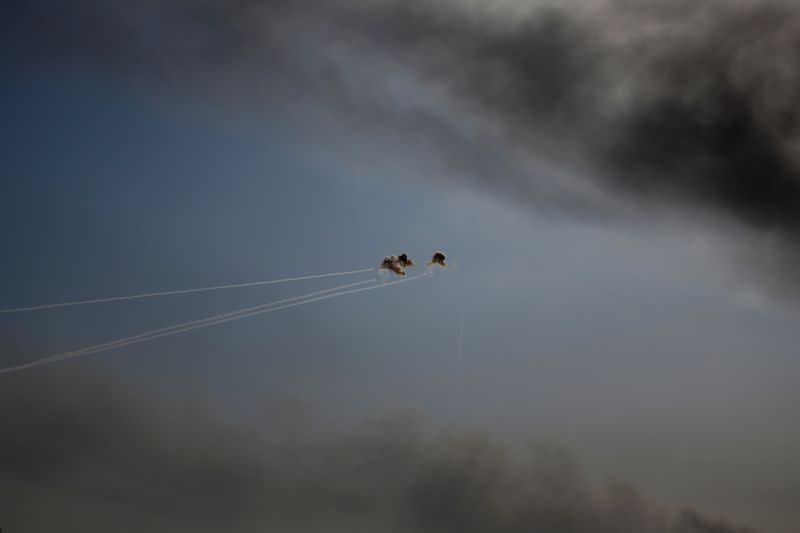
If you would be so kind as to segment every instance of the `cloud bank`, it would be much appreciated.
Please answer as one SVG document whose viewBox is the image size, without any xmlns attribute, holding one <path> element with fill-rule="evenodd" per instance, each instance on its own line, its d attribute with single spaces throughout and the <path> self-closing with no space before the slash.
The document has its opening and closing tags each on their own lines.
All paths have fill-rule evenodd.
<svg viewBox="0 0 800 533">
<path fill-rule="evenodd" d="M 166 416 L 149 400 L 107 378 L 75 374 L 56 382 L 41 375 L 6 381 L 0 392 L 0 422 L 5 431 L 0 443 L 0 517 L 3 527 L 16 531 L 109 531 L 228 530 L 441 532 L 490 531 L 501 533 L 527 531 L 666 533 L 748 533 L 752 530 L 707 518 L 692 508 L 671 512 L 654 505 L 626 484 L 615 484 L 600 490 L 587 486 L 570 455 L 560 448 L 538 447 L 526 458 L 483 435 L 431 434 L 410 416 L 386 416 L 349 431 L 325 434 L 267 426 L 260 431 L 247 431 L 212 420 L 198 408 L 187 414 Z"/>
<path fill-rule="evenodd" d="M 3 24 L 5 48 L 18 65 L 69 65 L 104 75 L 241 105 L 244 109 L 296 110 L 297 102 L 311 102 L 352 123 L 385 131 L 393 141 L 423 151 L 446 168 L 446 174 L 536 204 L 586 212 L 692 212 L 733 220 L 793 254 L 800 237 L 800 7 L 794 2 L 771 0 L 637 2 L 633 0 L 547 2 L 395 1 L 325 0 L 321 2 L 269 0 L 140 2 L 135 4 L 92 0 L 74 8 L 49 0 L 13 1 Z"/>
</svg>

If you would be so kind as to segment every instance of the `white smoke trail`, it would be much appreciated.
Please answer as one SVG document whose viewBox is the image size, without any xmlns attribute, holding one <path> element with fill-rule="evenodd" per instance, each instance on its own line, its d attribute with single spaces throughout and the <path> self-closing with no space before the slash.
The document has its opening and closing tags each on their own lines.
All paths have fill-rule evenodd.
<svg viewBox="0 0 800 533">
<path fill-rule="evenodd" d="M 136 341 L 145 340 L 150 337 L 174 330 L 186 328 L 207 322 L 211 322 L 269 307 L 280 305 L 340 290 L 375 282 L 371 279 L 353 283 L 347 284 L 294 297 L 278 300 L 264 304 L 239 309 L 207 317 L 147 331 L 135 335 L 72 351 L 52 355 L 35 361 L 38 363 L 43 364 L 90 352 L 112 349 L 118 345 L 130 343 Z M 4 373 L 0 368 L 0 374 Z"/>
<path fill-rule="evenodd" d="M 274 306 L 284 301 L 273 302 L 203 319 L 193 321 L 182 327 L 180 325 L 168 328 L 161 328 L 162 333 L 153 334 L 154 330 L 147 335 L 143 334 L 133 337 L 69 352 L 55 355 L 15 367 L 11 369 L 0 369 L 0 374 L 21 370 L 79 356 L 88 355 L 129 345 L 152 340 L 193 330 L 212 326 L 248 317 L 301 305 L 342 295 L 380 288 L 401 283 L 424 276 L 424 275 L 400 280 L 376 286 L 360 288 L 336 293 L 274 307 Z M 363 284 L 374 280 L 368 280 L 357 284 Z"/>
<path fill-rule="evenodd" d="M 240 319 L 293 307 L 348 294 L 377 289 L 410 281 L 426 276 L 428 272 L 416 276 L 374 286 L 352 289 L 275 306 L 280 301 L 247 308 L 229 313 L 189 322 L 184 326 L 179 325 L 168 328 L 163 328 L 132 337 L 68 352 L 53 355 L 27 363 L 0 369 L 0 374 L 12 373 L 35 367 L 53 363 L 58 361 L 114 349 L 137 343 L 144 342 L 189 331 L 213 326 Z"/>
<path fill-rule="evenodd" d="M 296 277 L 290 277 L 273 280 L 260 281 L 195 288 L 173 290 L 144 293 L 133 295 L 97 298 L 23 307 L 0 309 L 0 313 L 14 313 L 35 311 L 74 306 L 114 302 L 154 297 L 204 292 L 218 290 L 259 286 L 306 280 L 318 279 L 330 277 L 350 275 L 369 272 L 375 270 L 374 268 L 366 268 L 357 270 L 319 274 Z"/>
</svg>

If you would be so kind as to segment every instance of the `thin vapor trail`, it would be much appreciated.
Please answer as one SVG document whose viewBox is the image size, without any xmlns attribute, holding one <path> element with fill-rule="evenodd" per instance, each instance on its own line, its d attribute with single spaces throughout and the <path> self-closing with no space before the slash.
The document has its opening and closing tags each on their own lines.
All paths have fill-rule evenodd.
<svg viewBox="0 0 800 533">
<path fill-rule="evenodd" d="M 356 270 L 285 278 L 271 280 L 250 282 L 194 288 L 152 292 L 123 296 L 109 297 L 89 299 L 14 308 L 0 309 L 0 313 L 13 313 L 26 312 L 73 306 L 104 303 L 164 296 L 186 294 L 228 289 L 258 286 L 339 276 L 351 275 L 373 271 L 374 267 Z"/>
<path fill-rule="evenodd" d="M 243 308 L 207 317 L 146 331 L 135 335 L 67 352 L 56 354 L 34 361 L 43 364 L 86 353 L 112 349 L 118 345 L 142 341 L 152 336 L 167 332 L 218 320 L 270 307 L 284 304 L 328 293 L 374 282 L 376 280 L 372 279 L 338 286 L 294 297 L 278 300 L 271 302 Z M 0 374 L 4 373 L 0 369 Z"/>
<path fill-rule="evenodd" d="M 93 354 L 159 338 L 213 326 L 240 319 L 298 306 L 339 296 L 382 288 L 418 279 L 427 276 L 427 272 L 420 275 L 374 286 L 364 287 L 343 291 L 285 304 L 276 307 L 274 302 L 237 311 L 231 316 L 224 316 L 220 315 L 187 323 L 185 327 L 163 328 L 161 333 L 146 335 L 142 334 L 125 339 L 50 356 L 27 363 L 0 369 L 0 375 L 24 370 L 76 357 Z"/>
</svg>

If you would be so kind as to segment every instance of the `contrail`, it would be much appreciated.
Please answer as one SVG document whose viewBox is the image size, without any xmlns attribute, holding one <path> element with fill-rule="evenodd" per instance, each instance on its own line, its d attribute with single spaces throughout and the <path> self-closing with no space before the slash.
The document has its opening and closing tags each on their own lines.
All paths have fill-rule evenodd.
<svg viewBox="0 0 800 533">
<path fill-rule="evenodd" d="M 80 349 L 52 355 L 35 361 L 38 365 L 57 361 L 61 359 L 114 348 L 118 345 L 131 343 L 137 341 L 143 341 L 150 337 L 174 330 L 186 328 L 208 322 L 212 322 L 245 313 L 308 298 L 335 291 L 371 283 L 376 280 L 365 280 L 318 291 L 295 297 L 278 300 L 264 304 L 239 309 L 207 317 L 147 331 L 135 335 Z M 0 370 L 1 375 L 4 370 Z"/>
<path fill-rule="evenodd" d="M 24 364 L 0 370 L 0 374 L 9 373 L 84 355 L 88 355 L 129 345 L 216 325 L 248 317 L 301 305 L 342 295 L 376 289 L 417 279 L 428 274 L 417 276 L 375 286 L 349 290 L 274 307 L 274 306 L 284 301 L 273 302 L 236 311 L 190 322 L 184 326 L 180 325 L 168 328 L 163 328 L 132 337 L 51 356 Z M 374 281 L 368 280 L 359 284 Z M 162 333 L 152 334 L 157 331 Z"/>
<path fill-rule="evenodd" d="M 27 363 L 0 369 L 0 375 L 15 372 L 72 358 L 118 348 L 136 343 L 148 341 L 189 331 L 213 326 L 240 319 L 306 304 L 339 296 L 377 289 L 414 280 L 428 275 L 427 272 L 420 275 L 374 286 L 357 288 L 279 305 L 283 301 L 274 302 L 202 319 L 171 327 L 144 333 L 136 336 L 60 354 L 50 356 Z M 374 280 L 367 280 L 358 284 L 363 284 Z"/>
<path fill-rule="evenodd" d="M 273 280 L 259 281 L 194 288 L 143 293 L 134 295 L 120 296 L 89 299 L 14 308 L 0 309 L 0 313 L 14 313 L 36 311 L 64 307 L 114 302 L 154 297 L 195 293 L 227 289 L 240 288 L 266 285 L 339 276 L 351 275 L 373 271 L 374 267 L 356 270 L 285 278 Z"/>
<path fill-rule="evenodd" d="M 81 349 L 70 352 L 48 356 L 46 360 L 57 360 L 66 356 L 71 356 L 79 352 L 109 350 L 113 348 L 118 344 L 127 343 L 164 332 L 172 330 L 185 328 L 206 322 L 211 322 L 232 316 L 250 312 L 265 308 L 297 301 L 327 293 L 376 282 L 369 278 L 368 280 L 351 283 L 302 295 L 275 301 L 250 307 L 246 307 L 232 311 L 208 317 L 172 325 L 143 332 L 133 336 L 115 340 Z"/>
</svg>

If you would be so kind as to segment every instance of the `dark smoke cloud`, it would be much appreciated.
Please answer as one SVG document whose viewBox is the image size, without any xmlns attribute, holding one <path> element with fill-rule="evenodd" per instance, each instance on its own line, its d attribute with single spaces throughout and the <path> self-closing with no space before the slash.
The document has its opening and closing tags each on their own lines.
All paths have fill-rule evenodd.
<svg viewBox="0 0 800 533">
<path fill-rule="evenodd" d="M 198 410 L 168 417 L 154 404 L 116 382 L 96 376 L 62 374 L 58 382 L 38 375 L 5 381 L 0 389 L 0 525 L 10 531 L 205 531 L 377 531 L 441 533 L 481 531 L 504 532 L 541 531 L 609 533 L 747 533 L 752 531 L 707 518 L 688 508 L 673 515 L 647 501 L 631 487 L 619 484 L 593 491 L 582 480 L 569 454 L 558 448 L 539 448 L 531 461 L 523 460 L 498 443 L 479 435 L 430 436 L 409 416 L 394 416 L 371 422 L 351 432 L 328 435 L 277 429 L 270 424 L 262 431 L 248 431 L 216 422 Z"/>
<path fill-rule="evenodd" d="M 452 173 L 536 203 L 559 202 L 554 187 L 582 199 L 561 200 L 561 206 L 585 209 L 614 197 L 625 205 L 645 200 L 647 206 L 679 207 L 729 217 L 793 249 L 800 235 L 800 5 L 778 0 L 636 2 L 632 0 L 585 2 L 501 2 L 488 7 L 464 1 L 321 1 L 244 0 L 225 2 L 176 0 L 129 3 L 90 0 L 75 8 L 49 0 L 12 1 L 2 26 L 7 53 L 19 63 L 67 63 L 118 76 L 154 80 L 184 92 L 227 94 L 236 86 L 234 98 L 257 97 L 281 104 L 301 94 L 359 123 L 377 125 L 435 154 Z M 537 162 L 558 164 L 569 172 L 547 172 Z M 564 174 L 580 177 L 572 183 Z"/>
<path fill-rule="evenodd" d="M 367 42 L 380 42 L 416 70 L 448 87 L 455 101 L 503 130 L 508 145 L 564 161 L 575 158 L 604 183 L 623 193 L 717 210 L 755 227 L 789 234 L 796 240 L 800 210 L 800 6 L 764 1 L 743 3 L 695 2 L 660 3 L 610 2 L 580 15 L 574 4 L 539 9 L 516 20 L 494 20 L 412 3 L 378 14 L 364 26 L 376 32 Z"/>
</svg>

